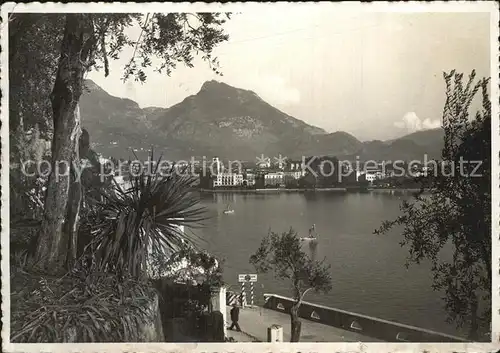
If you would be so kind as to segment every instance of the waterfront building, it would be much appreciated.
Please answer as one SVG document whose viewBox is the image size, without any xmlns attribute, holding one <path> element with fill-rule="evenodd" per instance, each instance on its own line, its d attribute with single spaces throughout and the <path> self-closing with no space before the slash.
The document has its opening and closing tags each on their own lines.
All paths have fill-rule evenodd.
<svg viewBox="0 0 500 353">
<path fill-rule="evenodd" d="M 300 171 L 286 171 L 288 172 L 284 172 L 284 182 L 285 186 L 295 188 L 297 188 L 299 184 L 299 180 L 302 176 L 302 172 Z"/>
<path fill-rule="evenodd" d="M 285 169 L 285 170 L 292 171 L 304 171 L 305 167 L 304 163 L 301 161 L 297 161 L 289 160 L 291 161 L 287 161 L 287 165 Z"/>
<path fill-rule="evenodd" d="M 252 187 L 255 186 L 256 182 L 256 176 L 254 173 L 246 172 L 243 176 L 243 185 L 246 186 Z"/>
<path fill-rule="evenodd" d="M 220 173 L 215 176 L 215 177 L 213 185 L 215 187 L 227 187 L 242 186 L 243 184 L 243 174 L 233 173 Z"/>
<path fill-rule="evenodd" d="M 217 175 L 221 173 L 223 169 L 223 167 L 222 163 L 218 157 L 214 157 L 212 160 L 212 169 L 213 173 Z"/>
<path fill-rule="evenodd" d="M 356 180 L 357 182 L 365 180 L 371 183 L 377 179 L 377 175 L 375 172 L 371 171 L 358 171 L 360 170 L 356 171 Z"/>
<path fill-rule="evenodd" d="M 366 180 L 370 182 L 372 182 L 376 180 L 377 179 L 378 179 L 377 175 L 379 174 L 372 172 L 367 172 L 365 175 Z"/>
<path fill-rule="evenodd" d="M 300 170 L 296 170 L 294 171 L 287 171 L 283 172 L 283 175 L 285 179 L 292 180 L 297 180 L 306 174 L 302 171 Z"/>
<path fill-rule="evenodd" d="M 305 164 L 301 161 L 297 161 L 289 160 L 291 161 L 287 161 L 287 164 L 284 170 L 286 178 L 290 179 L 291 178 L 297 179 L 297 180 L 306 175 L 306 171 Z"/>
<path fill-rule="evenodd" d="M 284 170 L 287 167 L 286 162 L 287 161 L 283 161 L 285 160 L 280 158 L 274 163 L 273 164 L 273 168 L 280 170 Z"/>
<path fill-rule="evenodd" d="M 366 176 L 366 180 L 372 182 L 376 180 L 382 179 L 386 177 L 385 171 L 386 167 L 384 163 L 382 162 L 380 163 L 375 164 L 377 165 L 369 165 L 365 164 L 363 171 Z"/>
<path fill-rule="evenodd" d="M 264 175 L 264 185 L 267 186 L 279 186 L 284 185 L 284 173 L 282 172 L 271 172 Z"/>
</svg>

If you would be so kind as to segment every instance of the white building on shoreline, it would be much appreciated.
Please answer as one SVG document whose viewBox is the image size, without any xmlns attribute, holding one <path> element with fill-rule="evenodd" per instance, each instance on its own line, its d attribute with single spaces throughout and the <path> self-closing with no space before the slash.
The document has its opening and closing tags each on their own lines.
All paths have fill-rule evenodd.
<svg viewBox="0 0 500 353">
<path fill-rule="evenodd" d="M 226 186 L 230 187 L 239 186 L 243 185 L 243 174 L 235 173 L 218 173 L 215 178 L 213 185 L 215 187 L 222 187 Z"/>
</svg>

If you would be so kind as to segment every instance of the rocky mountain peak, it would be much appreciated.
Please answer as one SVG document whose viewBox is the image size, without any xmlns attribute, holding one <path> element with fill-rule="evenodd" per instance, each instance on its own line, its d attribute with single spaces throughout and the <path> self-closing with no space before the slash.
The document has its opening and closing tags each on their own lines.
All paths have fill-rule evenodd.
<svg viewBox="0 0 500 353">
<path fill-rule="evenodd" d="M 194 156 L 220 156 L 224 158 L 243 160 L 253 160 L 259 155 L 276 156 L 280 154 L 289 157 L 328 155 L 340 156 L 345 155 L 355 156 L 363 151 L 364 144 L 346 132 L 326 133 L 323 129 L 310 125 L 283 112 L 261 99 L 252 91 L 234 87 L 220 81 L 212 80 L 204 82 L 198 93 L 169 108 L 150 107 L 142 109 L 137 103 L 131 100 L 112 96 L 91 80 L 86 80 L 87 89 L 80 101 L 83 125 L 89 131 L 97 151 L 108 155 L 129 158 L 131 151 L 139 153 L 153 147 L 158 151 L 162 151 L 170 158 L 190 158 Z M 380 145 L 369 144 L 369 158 L 393 157 L 406 158 L 421 154 L 420 147 L 415 144 L 394 147 L 384 144 Z"/>
<path fill-rule="evenodd" d="M 84 86 L 87 91 L 91 92 L 100 91 L 105 92 L 104 90 L 93 81 L 90 79 L 85 79 L 84 82 Z"/>
</svg>

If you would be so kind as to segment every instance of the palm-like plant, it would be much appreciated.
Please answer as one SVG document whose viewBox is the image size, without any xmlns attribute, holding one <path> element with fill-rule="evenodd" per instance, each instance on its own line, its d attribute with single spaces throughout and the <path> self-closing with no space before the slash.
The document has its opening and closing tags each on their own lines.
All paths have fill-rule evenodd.
<svg viewBox="0 0 500 353">
<path fill-rule="evenodd" d="M 159 254 L 167 252 L 173 253 L 179 250 L 183 244 L 196 245 L 196 238 L 181 231 L 179 226 L 199 227 L 204 219 L 204 208 L 199 206 L 199 198 L 190 192 L 196 178 L 173 165 L 166 175 L 158 171 L 158 167 L 151 173 L 138 175 L 131 178 L 131 187 L 124 190 L 121 186 L 116 183 L 112 191 L 103 191 L 102 195 L 105 201 L 99 204 L 99 214 L 93 227 L 94 238 L 92 245 L 95 262 L 100 269 L 127 273 L 134 277 L 145 277 L 148 254 L 154 253 Z M 157 166 L 161 165 L 159 158 Z"/>
</svg>

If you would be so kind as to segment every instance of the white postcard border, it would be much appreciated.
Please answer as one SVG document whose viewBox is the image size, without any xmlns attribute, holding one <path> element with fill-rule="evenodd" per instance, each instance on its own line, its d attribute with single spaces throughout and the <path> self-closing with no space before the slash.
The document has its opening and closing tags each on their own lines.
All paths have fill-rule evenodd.
<svg viewBox="0 0 500 353">
<path fill-rule="evenodd" d="M 321 352 L 398 352 L 402 351 L 427 352 L 491 352 L 500 349 L 500 191 L 500 164 L 499 153 L 500 149 L 499 110 L 499 44 L 498 40 L 499 8 L 496 2 L 489 1 L 471 2 L 383 2 L 361 3 L 355 2 L 333 3 L 293 3 L 294 6 L 333 6 L 337 11 L 378 12 L 486 12 L 491 13 L 491 86 L 492 108 L 492 264 L 493 279 L 492 288 L 492 342 L 488 343 L 297 343 L 174 343 L 52 344 L 13 344 L 9 342 L 10 332 L 10 282 L 9 259 L 9 147 L 8 106 L 9 87 L 8 74 L 8 27 L 6 22 L 9 12 L 141 12 L 226 11 L 230 12 L 247 11 L 263 11 L 268 8 L 281 7 L 285 9 L 292 3 L 148 3 L 30 3 L 24 4 L 4 3 L 1 8 L 1 44 L 2 48 L 1 57 L 1 136 L 1 223 L 2 317 L 2 348 L 8 352 L 141 352 Z"/>
</svg>

